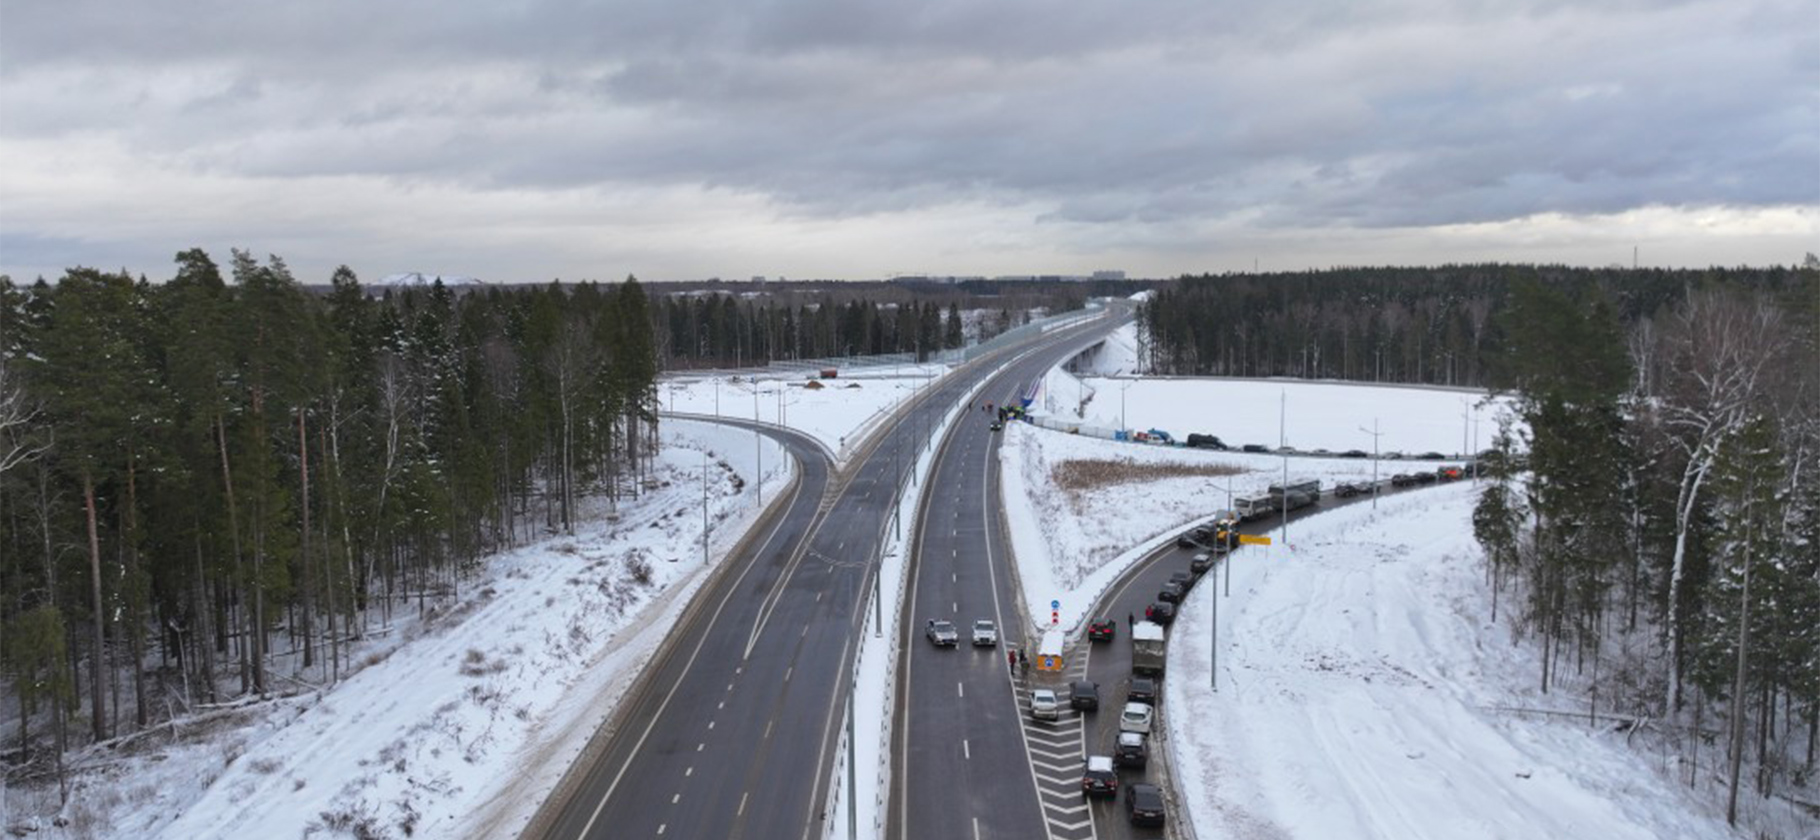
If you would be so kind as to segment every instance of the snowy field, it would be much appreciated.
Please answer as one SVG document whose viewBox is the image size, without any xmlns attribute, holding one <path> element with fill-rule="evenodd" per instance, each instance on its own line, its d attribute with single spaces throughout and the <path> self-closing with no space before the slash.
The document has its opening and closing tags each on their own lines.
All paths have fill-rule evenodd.
<svg viewBox="0 0 1820 840">
<path fill-rule="evenodd" d="M 1059 369 L 1052 370 L 1032 410 L 1108 428 L 1161 429 L 1184 441 L 1189 433 L 1212 434 L 1234 448 L 1257 443 L 1275 450 L 1282 443 L 1305 452 L 1317 449 L 1373 451 L 1375 420 L 1379 452 L 1413 454 L 1435 451 L 1452 458 L 1489 448 L 1504 400 L 1485 402 L 1485 393 L 1461 389 L 1278 379 L 1139 379 L 1094 374 L 1129 373 L 1137 368 L 1135 325 L 1127 325 L 1115 333 L 1079 377 Z"/>
<path fill-rule="evenodd" d="M 1351 506 L 1291 523 L 1288 543 L 1243 548 L 1234 555 L 1231 598 L 1220 603 L 1220 692 L 1210 687 L 1211 586 L 1197 586 L 1172 629 L 1165 703 L 1171 773 L 1182 813 L 1199 838 L 1613 838 L 1744 838 L 1724 826 L 1722 798 L 1714 784 L 1691 796 L 1648 740 L 1589 726 L 1580 718 L 1493 712 L 1490 708 L 1584 709 L 1569 689 L 1543 698 L 1533 689 L 1539 672 L 1531 642 L 1513 643 L 1507 621 L 1493 626 L 1480 551 L 1470 533 L 1474 486 L 1465 481 Z M 1147 552 L 1226 504 L 1228 480 L 1239 495 L 1281 480 L 1284 458 L 1121 443 L 1010 424 L 1001 451 L 1005 498 L 1027 615 L 1046 616 L 1051 598 L 1062 602 L 1061 625 L 1074 629 L 1105 587 Z M 1133 417 L 1216 416 L 1232 428 L 1276 428 L 1276 404 L 1221 410 L 1207 396 L 1239 382 L 1165 381 L 1139 383 L 1126 394 Z M 1431 391 L 1317 384 L 1335 396 L 1306 426 L 1306 447 L 1352 447 L 1336 436 L 1374 415 L 1390 419 Z M 1050 479 L 1056 466 L 1081 459 L 1128 459 L 1136 464 L 1225 465 L 1241 470 L 1231 477 L 1178 477 L 1061 493 Z M 1370 460 L 1289 458 L 1289 479 L 1320 478 L 1324 484 L 1370 477 Z M 1791 827 L 1779 837 L 1820 839 L 1820 825 L 1756 799 L 1746 809 L 1771 809 L 1762 824 Z M 1398 445 L 1413 451 L 1442 450 L 1461 433 L 1455 426 L 1405 424 L 1433 436 L 1403 436 Z M 1385 474 L 1419 466 L 1387 461 Z M 1068 374 L 1052 372 L 1049 382 L 1073 383 Z"/>
<path fill-rule="evenodd" d="M 852 453 L 848 446 L 855 445 L 905 400 L 909 400 L 947 374 L 950 368 L 940 365 L 904 365 L 842 371 L 836 379 L 813 380 L 803 374 L 785 378 L 763 373 L 755 380 L 750 373 L 699 378 L 676 378 L 659 383 L 659 395 L 664 411 L 729 417 L 787 425 L 818 439 L 843 463 Z"/>
<path fill-rule="evenodd" d="M 352 654 L 359 670 L 334 687 L 261 704 L 225 710 L 140 738 L 104 771 L 83 775 L 65 826 L 44 825 L 38 836 L 222 838 L 360 835 L 441 838 L 513 835 L 629 684 L 705 576 L 701 549 L 703 452 L 707 461 L 712 556 L 717 563 L 757 516 L 753 435 L 702 423 L 666 422 L 655 491 L 620 505 L 621 521 L 608 524 L 596 508 L 574 536 L 554 536 L 490 559 L 481 575 L 461 582 L 460 596 L 438 602 L 421 618 L 414 601 Z M 795 468 L 782 450 L 766 441 L 765 486 L 782 488 Z"/>
<path fill-rule="evenodd" d="M 1626 735 L 1577 720 L 1497 713 L 1488 707 L 1558 708 L 1572 700 L 1526 696 L 1539 671 L 1532 645 L 1511 643 L 1507 623 L 1493 624 L 1481 556 L 1469 528 L 1474 489 L 1459 483 L 1386 498 L 1377 512 L 1358 504 L 1305 520 L 1292 550 L 1269 557 L 1253 546 L 1235 552 L 1230 597 L 1219 602 L 1219 691 L 1210 686 L 1212 586 L 1196 586 L 1171 632 L 1165 699 L 1173 776 L 1200 838 L 1384 838 L 1388 840 L 1557 837 L 1608 840 L 1733 837 L 1721 819 L 1685 805 L 1687 789 L 1664 778 L 1649 757 L 1625 745 Z"/>
</svg>

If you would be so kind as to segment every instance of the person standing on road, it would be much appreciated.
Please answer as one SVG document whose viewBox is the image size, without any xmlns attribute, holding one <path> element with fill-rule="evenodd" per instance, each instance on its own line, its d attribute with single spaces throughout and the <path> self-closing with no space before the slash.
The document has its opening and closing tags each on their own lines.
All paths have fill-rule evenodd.
<svg viewBox="0 0 1820 840">
<path fill-rule="evenodd" d="M 1016 648 L 1007 648 L 1008 667 L 1015 669 L 1018 657 Z"/>
<path fill-rule="evenodd" d="M 1128 612 L 1127 621 L 1128 626 L 1128 630 L 1133 629 L 1135 622 L 1133 613 Z"/>
</svg>

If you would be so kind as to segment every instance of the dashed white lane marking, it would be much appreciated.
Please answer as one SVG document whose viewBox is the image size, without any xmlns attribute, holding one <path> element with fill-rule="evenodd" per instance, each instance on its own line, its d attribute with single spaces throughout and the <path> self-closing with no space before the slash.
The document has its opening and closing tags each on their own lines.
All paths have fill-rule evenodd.
<svg viewBox="0 0 1820 840">
<path fill-rule="evenodd" d="M 675 793 L 677 794 L 673 794 L 672 801 L 671 799 L 672 804 L 677 804 L 680 799 L 680 793 Z"/>
<path fill-rule="evenodd" d="M 768 739 L 771 733 L 773 727 L 774 721 L 768 721 L 766 727 L 765 732 L 763 738 Z"/>
<path fill-rule="evenodd" d="M 787 668 L 786 674 L 783 681 L 789 682 L 793 674 L 793 666 Z"/>
<path fill-rule="evenodd" d="M 750 792 L 742 792 L 741 798 L 736 815 L 742 815 Z"/>
<path fill-rule="evenodd" d="M 958 696 L 964 698 L 964 683 L 957 683 L 957 692 Z"/>
<path fill-rule="evenodd" d="M 705 742 L 703 743 L 698 743 L 696 751 L 698 752 L 702 752 L 705 746 Z"/>
<path fill-rule="evenodd" d="M 715 722 L 711 720 L 706 727 L 711 730 L 715 728 Z"/>
<path fill-rule="evenodd" d="M 667 824 L 660 824 L 657 830 L 657 835 L 662 835 L 666 832 Z"/>
<path fill-rule="evenodd" d="M 967 739 L 963 739 L 963 749 L 964 757 L 968 760 L 970 760 L 970 747 Z"/>
<path fill-rule="evenodd" d="M 691 777 L 693 772 L 693 767 L 691 766 L 685 769 L 685 777 Z"/>
</svg>

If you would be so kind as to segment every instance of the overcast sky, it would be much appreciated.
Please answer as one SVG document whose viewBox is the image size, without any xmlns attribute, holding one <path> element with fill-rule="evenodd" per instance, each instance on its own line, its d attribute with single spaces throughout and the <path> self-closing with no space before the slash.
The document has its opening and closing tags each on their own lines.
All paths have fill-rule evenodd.
<svg viewBox="0 0 1820 840">
<path fill-rule="evenodd" d="M 201 246 L 225 264 L 230 246 L 284 257 L 304 282 L 321 282 L 343 262 L 368 281 L 403 270 L 472 275 L 488 280 L 878 277 L 899 274 L 1079 273 L 1115 267 L 1141 277 L 1239 269 L 1492 260 L 1605 264 L 1685 266 L 1793 263 L 1820 246 L 1820 6 L 1812 0 L 1397 0 L 1063 2 L 1059 0 L 558 0 L 316 0 L 276 4 L 243 0 L 0 0 L 0 272 L 25 281 L 81 264 L 168 278 L 176 251 Z"/>
</svg>

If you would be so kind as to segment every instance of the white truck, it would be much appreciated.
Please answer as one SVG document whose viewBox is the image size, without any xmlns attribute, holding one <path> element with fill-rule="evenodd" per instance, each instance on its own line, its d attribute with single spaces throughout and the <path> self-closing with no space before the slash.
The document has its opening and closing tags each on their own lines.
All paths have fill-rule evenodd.
<svg viewBox="0 0 1820 840">
<path fill-rule="evenodd" d="M 1133 673 L 1143 675 L 1162 675 L 1165 667 L 1165 638 L 1164 629 L 1158 624 L 1147 621 L 1142 621 L 1135 624 L 1131 631 L 1132 647 L 1131 653 Z"/>
</svg>

